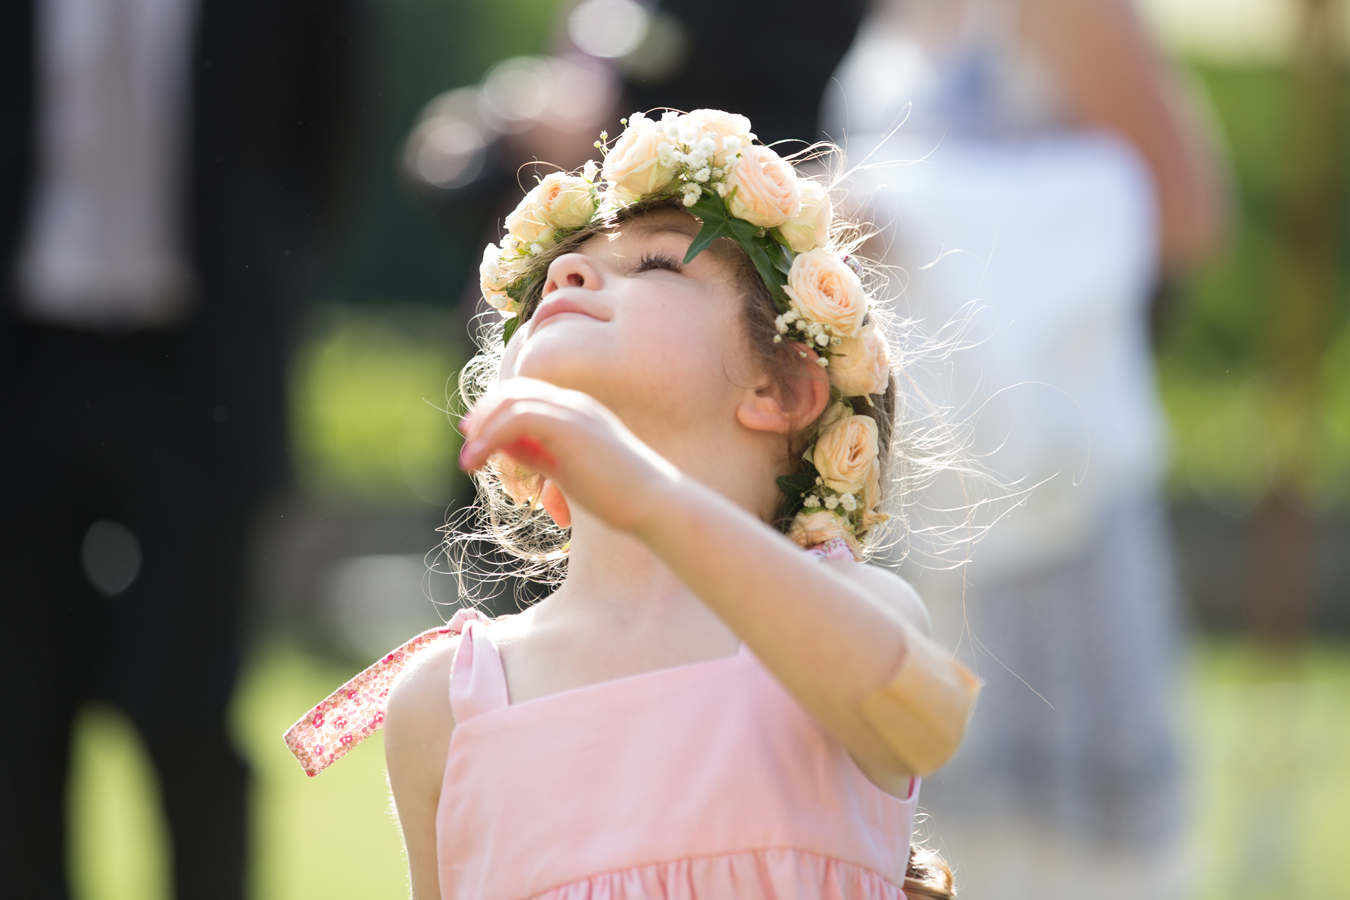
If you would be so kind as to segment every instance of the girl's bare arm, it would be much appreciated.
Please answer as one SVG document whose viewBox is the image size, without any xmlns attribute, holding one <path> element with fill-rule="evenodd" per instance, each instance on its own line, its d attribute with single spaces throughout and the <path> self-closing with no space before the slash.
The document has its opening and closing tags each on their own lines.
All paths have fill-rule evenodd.
<svg viewBox="0 0 1350 900">
<path fill-rule="evenodd" d="M 844 744 L 874 779 L 907 779 L 914 772 L 862 711 L 866 701 L 893 681 L 916 644 L 928 646 L 916 598 L 904 580 L 881 570 L 852 563 L 821 564 L 751 513 L 714 490 L 685 475 L 637 439 L 611 412 L 586 395 L 523 378 L 513 378 L 491 399 L 475 407 L 461 464 L 473 470 L 505 447 L 560 486 L 570 503 L 583 507 L 614 529 L 632 534 L 646 543 L 752 650 L 789 691 Z"/>
<path fill-rule="evenodd" d="M 409 866 L 412 900 L 440 900 L 435 821 L 454 721 L 449 702 L 449 682 L 454 654 L 460 640 L 455 636 L 415 659 L 395 682 L 388 697 L 384 729 L 387 770 Z"/>
</svg>

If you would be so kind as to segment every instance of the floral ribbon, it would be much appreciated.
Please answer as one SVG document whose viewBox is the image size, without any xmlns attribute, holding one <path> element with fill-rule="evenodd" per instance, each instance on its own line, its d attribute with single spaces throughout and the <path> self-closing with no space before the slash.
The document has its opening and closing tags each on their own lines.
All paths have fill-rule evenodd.
<svg viewBox="0 0 1350 900">
<path fill-rule="evenodd" d="M 471 620 L 487 621 L 486 617 L 474 609 L 459 609 L 446 625 L 423 632 L 389 653 L 344 684 L 292 725 L 284 735 L 285 742 L 308 776 L 314 777 L 343 756 L 359 743 L 382 728 L 388 694 L 393 681 L 413 657 L 447 637 L 460 634 L 465 624 Z M 849 544 L 841 539 L 834 539 L 807 549 L 807 555 L 820 560 L 854 560 L 854 554 Z"/>
<path fill-rule="evenodd" d="M 318 774 L 362 741 L 382 728 L 387 697 L 393 681 L 413 657 L 444 638 L 459 634 L 468 620 L 485 618 L 474 609 L 459 609 L 445 626 L 425 631 L 386 655 L 336 690 L 293 725 L 284 735 L 285 743 L 310 778 Z"/>
</svg>

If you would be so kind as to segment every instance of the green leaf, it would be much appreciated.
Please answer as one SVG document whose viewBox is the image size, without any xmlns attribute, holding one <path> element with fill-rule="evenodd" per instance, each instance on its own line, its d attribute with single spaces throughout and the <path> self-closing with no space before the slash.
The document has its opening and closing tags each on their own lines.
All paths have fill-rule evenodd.
<svg viewBox="0 0 1350 900">
<path fill-rule="evenodd" d="M 808 466 L 806 471 L 778 478 L 777 482 L 786 498 L 786 502 L 783 515 L 788 518 L 796 515 L 804 506 L 804 498 L 815 490 L 818 473 L 814 466 Z"/>
<path fill-rule="evenodd" d="M 791 253 L 779 243 L 775 236 L 746 221 L 731 215 L 725 201 L 712 190 L 705 191 L 698 201 L 688 209 L 703 222 L 700 230 L 691 244 L 684 259 L 686 265 L 719 238 L 726 237 L 734 241 L 744 250 L 776 301 L 783 307 L 786 303 L 786 296 L 782 289 L 786 284 L 786 277 L 791 265 Z"/>
<path fill-rule="evenodd" d="M 691 212 L 701 220 L 702 226 L 688 249 L 683 263 L 688 264 L 720 237 L 734 237 L 730 230 L 730 222 L 734 220 L 729 214 L 724 201 L 713 191 L 704 191 L 699 200 L 690 208 Z"/>
<path fill-rule="evenodd" d="M 503 329 L 504 345 L 509 342 L 521 323 L 521 317 L 518 315 L 505 320 Z"/>
<path fill-rule="evenodd" d="M 740 243 L 776 301 L 784 302 L 786 297 L 783 288 L 786 284 L 786 276 L 775 264 L 776 249 L 771 240 L 763 237 L 756 237 Z"/>
</svg>

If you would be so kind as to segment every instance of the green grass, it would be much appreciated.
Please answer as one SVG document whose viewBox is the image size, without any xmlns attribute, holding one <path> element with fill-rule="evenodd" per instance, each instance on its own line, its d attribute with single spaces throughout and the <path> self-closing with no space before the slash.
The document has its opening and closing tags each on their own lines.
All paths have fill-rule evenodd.
<svg viewBox="0 0 1350 900">
<path fill-rule="evenodd" d="M 1198 686 L 1191 722 L 1198 804 L 1197 839 L 1204 856 L 1196 900 L 1285 900 L 1296 897 L 1317 900 L 1350 897 L 1350 854 L 1345 853 L 1346 836 L 1350 834 L 1350 643 L 1323 643 L 1298 656 L 1256 652 L 1245 642 L 1215 642 L 1203 645 L 1195 657 Z"/>
<path fill-rule="evenodd" d="M 1350 856 L 1342 851 L 1350 828 L 1350 643 L 1320 642 L 1298 658 L 1261 653 L 1239 639 L 1198 643 L 1193 654 L 1195 691 L 1189 702 L 1190 754 L 1194 769 L 1194 843 L 1200 854 L 1195 900 L 1323 900 L 1350 896 Z M 253 654 L 236 699 L 234 719 L 238 742 L 256 769 L 253 896 L 259 900 L 329 900 L 406 897 L 405 872 L 396 826 L 388 808 L 380 737 L 369 740 L 316 779 L 307 778 L 286 750 L 280 736 L 293 720 L 353 673 L 285 644 L 270 644 Z M 155 784 L 138 741 L 117 714 L 105 710 L 88 713 L 79 724 L 72 803 L 75 814 L 74 871 L 78 900 L 168 900 L 163 826 L 155 808 Z"/>
<path fill-rule="evenodd" d="M 396 823 L 391 813 L 384 775 L 382 735 L 369 739 L 319 778 L 308 778 L 284 745 L 281 735 L 299 716 L 354 673 L 285 645 L 273 644 L 254 652 L 236 694 L 233 716 L 235 740 L 254 768 L 251 894 L 257 900 L 327 900 L 407 897 L 406 872 Z M 169 898 L 164 826 L 157 808 L 156 787 L 141 743 L 122 716 L 101 708 L 83 715 L 77 728 L 75 773 L 71 801 L 73 814 L 73 874 L 79 900 L 165 900 Z"/>
</svg>

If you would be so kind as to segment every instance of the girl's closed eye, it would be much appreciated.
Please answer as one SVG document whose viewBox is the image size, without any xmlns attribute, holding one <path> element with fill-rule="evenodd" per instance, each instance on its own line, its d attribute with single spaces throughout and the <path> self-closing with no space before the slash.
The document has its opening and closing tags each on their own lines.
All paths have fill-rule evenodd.
<svg viewBox="0 0 1350 900">
<path fill-rule="evenodd" d="M 655 269 L 666 270 L 678 273 L 683 272 L 683 267 L 677 259 L 663 253 L 649 253 L 644 254 L 638 264 L 633 270 L 634 275 Z"/>
</svg>

